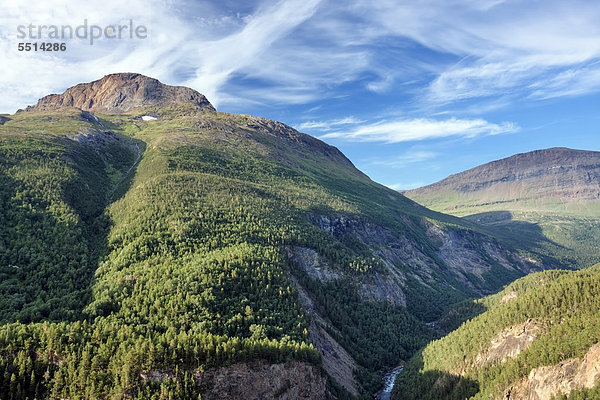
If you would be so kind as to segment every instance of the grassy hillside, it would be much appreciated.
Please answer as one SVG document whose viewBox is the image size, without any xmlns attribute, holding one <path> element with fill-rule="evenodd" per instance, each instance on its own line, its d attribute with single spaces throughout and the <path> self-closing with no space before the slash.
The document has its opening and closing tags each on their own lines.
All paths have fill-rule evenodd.
<svg viewBox="0 0 600 400">
<path fill-rule="evenodd" d="M 483 212 L 467 216 L 464 218 L 477 223 L 484 224 L 499 235 L 506 235 L 511 244 L 524 243 L 526 247 L 541 254 L 545 254 L 558 261 L 559 264 L 569 268 L 584 268 L 600 261 L 600 257 L 597 251 L 597 244 L 600 240 L 600 219 L 593 213 L 588 216 L 548 211 L 514 210 L 509 212 L 503 211 Z"/>
<path fill-rule="evenodd" d="M 198 398 L 205 387 L 197 385 L 197 374 L 211 368 L 256 359 L 278 362 L 294 359 L 320 366 L 321 357 L 310 341 L 311 320 L 299 300 L 298 289 L 306 291 L 327 326 L 318 326 L 344 348 L 355 362 L 359 396 L 367 397 L 380 387 L 380 373 L 405 360 L 437 334 L 424 323 L 439 316 L 449 304 L 496 289 L 536 267 L 472 223 L 428 210 L 368 179 L 336 149 L 277 122 L 249 116 L 202 111 L 188 104 L 140 109 L 122 114 L 92 116 L 75 109 L 17 113 L 0 127 L 1 196 L 0 251 L 0 322 L 0 387 L 8 398 Z M 313 270 L 289 255 L 313 250 L 323 265 Z M 311 274 L 324 268 L 333 279 L 315 279 Z M 330 380 L 331 390 L 345 397 L 346 391 Z M 151 113 L 158 115 L 159 121 L 143 121 L 140 116 Z"/>
<path fill-rule="evenodd" d="M 431 209 L 461 217 L 477 223 L 486 225 L 498 235 L 505 235 L 513 245 L 526 247 L 559 261 L 561 267 L 581 268 L 600 262 L 600 257 L 595 249 L 600 237 L 600 152 L 554 148 L 526 153 L 491 162 L 451 176 L 434 184 L 404 192 L 408 197 Z"/>
<path fill-rule="evenodd" d="M 477 301 L 487 311 L 467 322 L 444 338 L 432 342 L 414 357 L 399 376 L 393 394 L 394 399 L 476 399 L 523 398 L 527 395 L 534 396 L 533 391 L 540 393 L 559 395 L 547 382 L 558 384 L 563 381 L 565 387 L 575 386 L 571 398 L 580 398 L 581 393 L 598 393 L 598 389 L 578 387 L 578 376 L 571 371 L 560 369 L 565 365 L 578 365 L 592 347 L 600 342 L 600 264 L 591 268 L 575 272 L 555 270 L 532 274 L 513 283 L 499 293 Z M 597 366 L 598 360 L 594 359 L 593 364 Z"/>
</svg>

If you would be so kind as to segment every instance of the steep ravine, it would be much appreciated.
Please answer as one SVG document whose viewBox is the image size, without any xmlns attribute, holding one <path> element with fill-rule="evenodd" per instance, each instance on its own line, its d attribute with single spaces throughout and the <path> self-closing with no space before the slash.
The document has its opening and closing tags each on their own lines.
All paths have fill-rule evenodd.
<svg viewBox="0 0 600 400">
<path fill-rule="evenodd" d="M 354 372 L 358 367 L 357 363 L 349 353 L 329 334 L 325 328 L 335 329 L 330 322 L 325 320 L 317 311 L 314 302 L 310 297 L 309 293 L 302 287 L 296 278 L 292 276 L 291 278 L 298 291 L 301 304 L 308 313 L 312 319 L 309 329 L 310 340 L 320 352 L 322 357 L 324 370 L 339 384 L 343 386 L 351 395 L 358 396 L 359 392 L 359 386 L 354 376 Z"/>
<path fill-rule="evenodd" d="M 386 302 L 396 307 L 407 308 L 407 294 L 416 280 L 426 287 L 429 281 L 443 273 L 459 287 L 469 287 L 476 293 L 491 291 L 493 286 L 487 284 L 485 278 L 492 269 L 503 269 L 519 277 L 538 266 L 505 249 L 498 243 L 477 233 L 465 230 L 442 228 L 422 219 L 420 228 L 426 236 L 439 246 L 433 251 L 428 251 L 408 232 L 400 235 L 388 228 L 379 226 L 357 216 L 321 216 L 310 215 L 311 222 L 338 239 L 350 236 L 354 237 L 375 255 L 383 268 L 360 277 L 348 275 L 314 249 L 297 246 L 286 246 L 284 250 L 289 260 L 310 280 L 324 284 L 349 279 L 358 287 L 363 302 Z M 356 381 L 355 373 L 358 364 L 349 352 L 327 332 L 338 330 L 327 318 L 319 314 L 315 301 L 295 276 L 290 276 L 299 293 L 300 303 L 312 319 L 309 331 L 311 341 L 322 355 L 324 368 L 331 377 L 353 395 L 360 394 L 360 386 Z M 393 386 L 393 380 L 387 379 L 381 394 L 382 398 L 389 397 Z M 397 375 L 399 369 L 395 369 L 386 376 Z"/>
</svg>

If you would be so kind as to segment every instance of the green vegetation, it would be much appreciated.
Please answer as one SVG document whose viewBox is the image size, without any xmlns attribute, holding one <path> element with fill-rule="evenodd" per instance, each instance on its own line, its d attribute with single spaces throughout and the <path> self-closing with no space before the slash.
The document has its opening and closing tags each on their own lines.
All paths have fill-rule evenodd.
<svg viewBox="0 0 600 400">
<path fill-rule="evenodd" d="M 199 111 L 189 105 L 180 105 L 116 115 L 98 115 L 98 122 L 76 109 L 18 113 L 0 127 L 0 363 L 0 391 L 8 399 L 77 398 L 196 399 L 205 388 L 197 386 L 197 374 L 209 368 L 255 359 L 279 362 L 293 359 L 320 365 L 320 355 L 308 341 L 309 318 L 299 304 L 297 290 L 289 277 L 292 273 L 311 294 L 319 314 L 333 323 L 329 333 L 349 352 L 359 365 L 356 376 L 365 399 L 380 387 L 380 374 L 406 360 L 436 335 L 425 323 L 443 314 L 447 305 L 473 296 L 476 290 L 460 281 L 437 254 L 440 244 L 429 236 L 427 221 L 442 229 L 461 230 L 470 242 L 469 248 L 493 266 L 486 282 L 473 275 L 476 289 L 492 291 L 515 277 L 489 257 L 473 235 L 487 232 L 474 224 L 433 212 L 376 183 L 354 168 L 338 150 L 281 124 L 256 117 Z M 323 216 L 361 221 L 369 230 L 376 226 L 387 235 L 405 238 L 436 265 L 424 272 L 399 262 L 383 264 L 380 251 L 351 232 L 328 232 L 314 221 Z M 364 299 L 360 284 L 393 272 L 405 278 L 402 289 L 407 297 L 407 308 Z M 340 276 L 327 284 L 311 278 L 298 266 L 290 263 L 283 247 L 299 246 L 315 250 Z M 160 121 L 142 121 L 138 116 L 153 112 L 160 114 Z"/>
<path fill-rule="evenodd" d="M 558 395 L 553 397 L 553 400 L 596 400 L 600 399 L 600 383 L 593 388 L 589 389 L 585 388 L 571 391 L 568 396 L 563 394 Z"/>
<path fill-rule="evenodd" d="M 406 192 L 407 196 L 420 204 L 437 211 L 454 215 L 487 227 L 490 234 L 501 239 L 511 247 L 535 254 L 547 267 L 580 269 L 600 262 L 600 257 L 596 250 L 600 235 L 600 204 L 596 199 L 589 195 L 578 198 L 576 193 L 565 194 L 564 189 L 568 192 L 576 188 L 583 193 L 596 190 L 596 183 L 589 183 L 587 187 L 582 182 L 572 182 L 573 188 L 569 184 L 571 176 L 538 177 L 540 188 L 536 187 L 536 178 L 529 177 L 527 171 L 521 171 L 524 177 L 522 182 L 509 184 L 493 180 L 484 185 L 485 176 L 493 176 L 497 179 L 503 167 L 499 165 L 492 171 L 484 169 L 475 176 L 468 171 L 453 176 L 450 182 L 444 182 Z M 578 173 L 570 173 L 583 175 L 583 171 L 590 170 L 589 174 L 595 175 L 594 168 L 588 165 L 580 167 Z M 569 186 L 564 188 L 559 184 L 553 187 L 548 182 L 553 180 Z M 472 186 L 477 182 L 476 189 L 463 189 Z M 577 163 L 577 158 L 567 163 Z M 476 168 L 486 168 L 485 165 Z"/>
<path fill-rule="evenodd" d="M 597 244 L 600 239 L 600 219 L 594 216 L 585 216 L 549 211 L 504 211 L 500 212 L 486 212 L 465 216 L 469 220 L 486 225 L 498 237 L 503 237 L 504 241 L 517 248 L 525 248 L 532 252 L 539 254 L 546 264 L 554 266 L 560 265 L 566 268 L 578 269 L 592 265 L 600 260 L 596 250 Z"/>
<path fill-rule="evenodd" d="M 21 321 L 0 327 L 1 374 L 0 388 L 12 398 L 102 398 L 107 397 L 158 398 L 166 394 L 174 398 L 189 398 L 199 391 L 191 377 L 193 370 L 261 357 L 274 362 L 293 358 L 319 364 L 319 355 L 306 341 L 307 319 L 295 300 L 295 291 L 284 272 L 286 264 L 278 245 L 286 240 L 286 231 L 269 223 L 280 214 L 262 220 L 250 210 L 254 209 L 268 216 L 270 200 L 262 198 L 261 189 L 250 185 L 235 188 L 242 181 L 227 182 L 211 174 L 192 173 L 168 160 L 162 149 L 144 159 L 130 190 L 104 213 L 107 196 L 135 160 L 133 152 L 110 152 L 110 144 L 65 139 L 51 129 L 61 121 L 56 117 L 44 124 L 50 135 L 16 135 L 0 142 L 3 156 L 3 229 L 3 282 L 2 321 Z M 144 378 L 144 371 L 163 371 L 168 378 L 157 382 Z M 77 322 L 29 323 L 60 320 Z M 118 141 L 132 141 L 123 135 Z M 96 279 L 92 279 L 97 262 Z"/>
<path fill-rule="evenodd" d="M 110 169 L 116 175 L 123 173 L 126 165 L 133 162 L 133 155 L 127 149 L 115 146 L 104 146 L 96 151 L 84 146 L 77 146 L 72 141 L 47 135 L 9 136 L 0 141 L 0 226 L 0 298 L 0 322 L 19 320 L 23 322 L 73 320 L 81 318 L 81 309 L 90 301 L 89 290 L 90 281 L 98 261 L 98 251 L 102 249 L 102 237 L 109 223 L 103 213 L 111 178 L 106 171 Z"/>
<path fill-rule="evenodd" d="M 591 268 L 575 272 L 559 271 L 548 271 L 530 275 L 515 282 L 499 293 L 476 301 L 488 310 L 484 313 L 463 324 L 460 328 L 441 339 L 432 342 L 419 354 L 411 359 L 404 372 L 399 375 L 394 392 L 396 399 L 459 399 L 468 398 L 479 399 L 498 398 L 507 389 L 529 374 L 532 369 L 540 366 L 555 365 L 569 358 L 583 357 L 589 348 L 600 341 L 600 264 Z M 483 353 L 490 345 L 491 340 L 506 328 L 512 327 L 530 321 L 540 328 L 540 332 L 530 346 L 516 356 L 503 362 L 495 361 L 484 363 L 477 361 L 477 356 Z"/>
</svg>

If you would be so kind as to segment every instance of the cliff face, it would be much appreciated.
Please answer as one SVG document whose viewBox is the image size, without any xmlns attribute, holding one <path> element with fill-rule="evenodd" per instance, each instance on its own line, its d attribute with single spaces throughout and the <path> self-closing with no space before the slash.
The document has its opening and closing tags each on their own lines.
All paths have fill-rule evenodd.
<svg viewBox="0 0 600 400">
<path fill-rule="evenodd" d="M 326 400 L 326 380 L 319 367 L 307 363 L 295 361 L 274 364 L 263 360 L 256 360 L 251 362 L 242 362 L 203 371 L 199 370 L 193 373 L 193 378 L 196 384 L 202 388 L 202 399 L 209 400 L 264 400 L 268 399 L 289 400 Z M 173 371 L 152 370 L 141 372 L 140 377 L 142 381 L 147 382 L 160 383 L 173 378 Z"/>
<path fill-rule="evenodd" d="M 334 327 L 331 321 L 319 314 L 316 304 L 306 289 L 302 287 L 296 278 L 291 275 L 291 279 L 298 291 L 300 303 L 305 310 L 311 317 L 311 322 L 308 330 L 311 341 L 319 351 L 322 358 L 323 368 L 335 381 L 341 385 L 351 394 L 358 397 L 359 395 L 359 384 L 355 378 L 355 372 L 359 367 L 356 361 L 335 339 L 328 331 L 332 332 L 339 337 L 341 335 L 338 329 Z"/>
<path fill-rule="evenodd" d="M 208 400 L 235 400 L 239 399 L 256 400 L 268 399 L 291 400 L 299 399 L 325 400 L 326 396 L 325 378 L 318 367 L 306 363 L 292 362 L 277 364 L 271 364 L 261 361 L 250 363 L 239 363 L 199 373 L 195 376 L 199 384 L 207 388 L 201 398 Z"/>
<path fill-rule="evenodd" d="M 567 395 L 573 390 L 577 389 L 594 387 L 600 380 L 600 344 L 596 344 L 590 348 L 582 360 L 577 358 L 568 359 L 556 365 L 536 368 L 531 371 L 528 376 L 522 380 L 516 385 L 508 389 L 503 396 L 504 399 L 519 400 L 543 400 L 550 399 L 560 393 Z"/>
<path fill-rule="evenodd" d="M 576 150 L 564 148 L 551 148 L 517 155 L 488 163 L 454 175 L 431 185 L 404 192 L 407 197 L 431 209 L 461 217 L 491 227 L 509 240 L 511 245 L 526 249 L 538 248 L 535 252 L 549 258 L 543 263 L 554 267 L 570 265 L 586 267 L 600 261 L 595 250 L 600 239 L 600 152 Z"/>
<path fill-rule="evenodd" d="M 52 110 L 67 106 L 80 108 L 87 111 L 105 113 L 122 113 L 138 107 L 156 106 L 160 107 L 175 103 L 187 103 L 195 105 L 200 109 L 215 110 L 205 96 L 194 90 L 186 87 L 166 85 L 155 79 L 136 73 L 118 73 L 104 76 L 102 79 L 88 83 L 82 83 L 67 89 L 63 94 L 51 94 L 40 99 L 36 105 L 27 107 L 25 111 L 37 111 Z"/>
<path fill-rule="evenodd" d="M 359 242 L 370 248 L 386 268 L 388 274 L 384 276 L 373 275 L 370 280 L 361 281 L 363 298 L 380 301 L 387 301 L 395 305 L 406 305 L 406 295 L 403 291 L 406 285 L 407 274 L 393 266 L 403 264 L 411 267 L 411 271 L 418 271 L 419 277 L 425 281 L 432 280 L 437 274 L 446 273 L 458 283 L 457 287 L 466 287 L 478 294 L 485 294 L 493 291 L 485 278 L 498 266 L 502 274 L 513 273 L 519 276 L 541 269 L 540 265 L 528 260 L 509 250 L 504 248 L 498 242 L 488 237 L 469 230 L 441 228 L 424 219 L 419 222 L 428 240 L 435 244 L 435 251 L 429 251 L 411 235 L 394 233 L 389 229 L 360 218 L 348 218 L 344 216 L 312 216 L 310 220 L 322 229 L 339 238 L 349 235 L 356 237 Z M 302 266 L 309 274 L 323 280 L 322 276 L 328 269 L 322 267 L 318 269 Z M 447 284 L 446 289 L 451 288 L 451 284 Z M 407 225 L 412 223 L 406 218 Z"/>
<path fill-rule="evenodd" d="M 491 340 L 489 348 L 485 351 L 476 357 L 476 365 L 481 366 L 489 363 L 496 362 L 502 363 L 509 359 L 513 359 L 529 347 L 540 333 L 540 329 L 536 321 L 532 320 L 528 320 L 527 322 L 510 327 L 504 330 Z"/>
</svg>

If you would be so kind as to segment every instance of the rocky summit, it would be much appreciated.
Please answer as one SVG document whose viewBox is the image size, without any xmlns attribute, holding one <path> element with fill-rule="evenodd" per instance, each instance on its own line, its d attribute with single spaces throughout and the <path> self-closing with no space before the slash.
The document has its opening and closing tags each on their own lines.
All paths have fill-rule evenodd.
<svg viewBox="0 0 600 400">
<path fill-rule="evenodd" d="M 204 95 L 188 87 L 166 85 L 155 79 L 136 73 L 116 73 L 107 75 L 100 79 L 89 83 L 82 83 L 67 89 L 63 94 L 50 94 L 40 99 L 36 105 L 27 107 L 25 111 L 40 111 L 53 110 L 63 107 L 74 107 L 91 112 L 110 113 L 119 113 L 126 112 L 135 108 L 150 106 L 161 107 L 173 104 L 190 103 L 201 109 L 215 110 L 214 108 Z"/>
</svg>

